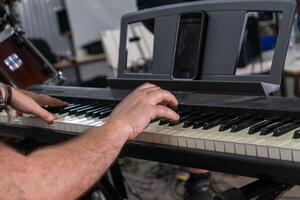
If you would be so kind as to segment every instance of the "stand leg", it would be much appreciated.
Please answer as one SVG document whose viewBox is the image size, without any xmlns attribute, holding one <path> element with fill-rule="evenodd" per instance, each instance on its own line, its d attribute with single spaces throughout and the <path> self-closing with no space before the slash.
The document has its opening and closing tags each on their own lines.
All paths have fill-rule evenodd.
<svg viewBox="0 0 300 200">
<path fill-rule="evenodd" d="M 110 168 L 110 172 L 113 182 L 114 185 L 116 189 L 119 193 L 120 195 L 123 199 L 127 199 L 127 195 L 126 188 L 124 184 L 124 178 L 122 173 L 120 167 L 118 160 L 116 160 L 116 161 Z"/>
<path fill-rule="evenodd" d="M 102 178 L 99 186 L 101 190 L 105 196 L 109 197 L 110 200 L 123 200 L 123 199 L 119 193 L 113 186 L 110 182 L 107 175 L 106 175 L 103 177 Z"/>
<path fill-rule="evenodd" d="M 281 95 L 282 97 L 286 97 L 287 95 L 287 84 L 286 80 L 287 82 L 285 74 L 282 75 L 281 88 L 280 87 L 281 91 Z"/>
<path fill-rule="evenodd" d="M 258 180 L 245 186 L 239 189 L 235 188 L 230 189 L 224 192 L 223 192 L 215 197 L 214 200 L 249 200 L 255 198 L 258 200 L 276 200 L 293 187 L 293 185 L 284 184 L 271 181 Z"/>
</svg>

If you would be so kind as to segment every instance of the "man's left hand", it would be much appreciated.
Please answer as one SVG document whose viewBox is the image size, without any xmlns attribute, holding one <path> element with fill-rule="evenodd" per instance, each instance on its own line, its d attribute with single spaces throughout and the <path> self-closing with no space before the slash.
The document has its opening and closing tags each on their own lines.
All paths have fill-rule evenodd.
<svg viewBox="0 0 300 200">
<path fill-rule="evenodd" d="M 47 111 L 43 107 L 47 106 L 52 107 L 59 107 L 67 105 L 67 103 L 58 99 L 45 95 L 42 95 L 36 94 L 32 92 L 16 89 L 12 88 L 12 96 L 10 104 L 12 108 L 22 113 L 32 114 L 35 115 L 48 123 L 53 123 L 55 116 Z"/>
</svg>

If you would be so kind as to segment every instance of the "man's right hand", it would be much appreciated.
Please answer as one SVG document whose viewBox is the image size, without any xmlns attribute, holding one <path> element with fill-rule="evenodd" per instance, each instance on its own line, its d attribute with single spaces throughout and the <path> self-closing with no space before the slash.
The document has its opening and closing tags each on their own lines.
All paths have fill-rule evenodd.
<svg viewBox="0 0 300 200">
<path fill-rule="evenodd" d="M 178 104 L 176 97 L 171 93 L 156 86 L 152 84 L 146 83 L 139 87 L 128 96 L 116 107 L 111 115 L 109 120 L 107 124 L 113 124 L 117 130 L 119 127 L 123 133 L 125 132 L 129 134 L 127 139 L 132 139 L 142 132 L 149 123 L 153 120 L 157 118 L 162 118 L 167 119 L 171 121 L 179 121 L 179 115 L 169 107 L 176 108 Z"/>
</svg>

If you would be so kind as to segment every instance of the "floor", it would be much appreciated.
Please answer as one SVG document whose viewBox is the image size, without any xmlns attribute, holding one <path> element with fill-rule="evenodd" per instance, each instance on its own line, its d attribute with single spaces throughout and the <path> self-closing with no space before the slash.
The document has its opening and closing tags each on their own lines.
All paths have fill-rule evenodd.
<svg viewBox="0 0 300 200">
<path fill-rule="evenodd" d="M 182 197 L 184 190 L 184 181 L 179 181 L 179 176 L 185 176 L 189 173 L 184 173 L 186 170 L 178 166 L 168 165 L 152 162 L 126 158 L 121 161 L 122 170 L 128 185 L 130 189 L 130 195 L 129 200 L 174 200 L 179 200 L 184 198 Z M 219 188 L 223 191 L 228 189 L 232 187 L 240 187 L 255 180 L 252 178 L 242 177 L 234 175 L 225 174 L 214 172 L 212 174 L 213 179 L 218 183 Z M 296 186 L 282 197 L 279 199 L 286 200 L 300 200 L 300 186 Z"/>
</svg>

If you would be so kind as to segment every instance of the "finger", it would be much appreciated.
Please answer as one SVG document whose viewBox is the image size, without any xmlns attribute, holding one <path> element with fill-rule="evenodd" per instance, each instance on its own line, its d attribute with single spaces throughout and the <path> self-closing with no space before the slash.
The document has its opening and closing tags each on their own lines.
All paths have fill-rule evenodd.
<svg viewBox="0 0 300 200">
<path fill-rule="evenodd" d="M 165 90 L 160 89 L 158 90 L 154 90 L 148 93 L 149 97 L 152 100 L 155 105 L 164 102 L 173 107 L 177 107 L 178 106 L 178 102 L 175 96 L 170 92 Z"/>
<path fill-rule="evenodd" d="M 36 101 L 39 105 L 43 107 L 46 106 L 55 107 L 59 107 L 66 106 L 68 103 L 58 99 L 45 95 L 41 95 L 28 91 L 17 89 L 21 92 L 24 93 Z"/>
<path fill-rule="evenodd" d="M 145 89 L 155 87 L 159 87 L 155 85 L 150 83 L 145 83 L 141 85 L 142 86 L 137 87 L 135 91 L 139 91 Z"/>
<path fill-rule="evenodd" d="M 166 119 L 170 121 L 179 121 L 179 116 L 176 112 L 169 108 L 165 106 L 159 105 L 157 105 L 154 107 L 155 111 L 155 117 L 153 118 L 162 118 Z"/>
<path fill-rule="evenodd" d="M 41 95 L 38 101 L 36 102 L 42 106 L 46 106 L 46 105 L 50 107 L 60 107 L 67 106 L 68 104 L 68 103 L 58 99 L 45 95 Z"/>
<path fill-rule="evenodd" d="M 33 107 L 31 111 L 31 114 L 35 115 L 43 120 L 48 123 L 53 123 L 54 119 L 55 121 L 55 116 L 50 113 L 41 107 L 37 104 L 34 106 Z"/>
<path fill-rule="evenodd" d="M 137 92 L 144 93 L 145 93 L 149 94 L 154 91 L 158 91 L 158 92 L 162 90 L 161 88 L 157 86 L 152 86 L 154 87 L 143 88 L 145 89 L 141 89 Z"/>
</svg>

